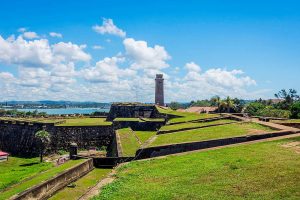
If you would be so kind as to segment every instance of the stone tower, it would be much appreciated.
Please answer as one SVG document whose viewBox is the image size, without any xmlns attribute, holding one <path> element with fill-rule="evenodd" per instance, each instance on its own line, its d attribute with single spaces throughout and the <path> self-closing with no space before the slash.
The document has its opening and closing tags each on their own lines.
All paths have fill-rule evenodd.
<svg viewBox="0 0 300 200">
<path fill-rule="evenodd" d="M 164 106 L 164 87 L 163 83 L 164 79 L 163 78 L 163 74 L 156 74 L 155 83 L 155 104 L 162 106 Z"/>
</svg>

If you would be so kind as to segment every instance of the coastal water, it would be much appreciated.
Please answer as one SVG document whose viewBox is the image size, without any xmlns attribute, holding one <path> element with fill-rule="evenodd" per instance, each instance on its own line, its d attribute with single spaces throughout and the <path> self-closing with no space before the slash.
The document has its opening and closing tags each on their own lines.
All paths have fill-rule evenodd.
<svg viewBox="0 0 300 200">
<path fill-rule="evenodd" d="M 109 108 L 103 108 L 105 109 L 99 108 L 60 108 L 56 109 L 16 109 L 19 111 L 23 111 L 25 112 L 38 110 L 36 111 L 41 112 L 46 112 L 46 113 L 51 115 L 52 114 L 90 114 L 96 111 L 103 112 L 109 112 Z"/>
</svg>

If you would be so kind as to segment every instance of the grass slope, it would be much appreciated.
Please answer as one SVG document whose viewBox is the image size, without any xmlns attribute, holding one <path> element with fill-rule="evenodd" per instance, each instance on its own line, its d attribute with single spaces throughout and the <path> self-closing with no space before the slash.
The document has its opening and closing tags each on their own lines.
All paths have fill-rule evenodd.
<svg viewBox="0 0 300 200">
<path fill-rule="evenodd" d="M 289 139 L 237 146 L 177 156 L 169 156 L 164 158 L 132 162 L 117 169 L 117 179 L 111 184 L 104 187 L 100 195 L 93 200 L 144 199 L 215 199 L 231 200 L 254 199 L 300 199 L 300 155 L 290 148 L 286 148 L 281 146 L 283 144 L 296 141 L 300 142 L 300 138 L 295 139 Z"/>
<path fill-rule="evenodd" d="M 70 160 L 64 164 L 57 167 L 53 167 L 43 173 L 41 173 L 37 176 L 32 177 L 32 179 L 26 180 L 23 182 L 19 184 L 14 185 L 6 190 L 0 193 L 0 200 L 8 199 L 8 198 L 25 190 L 51 178 L 67 169 L 68 169 L 84 161 L 82 160 Z M 10 172 L 13 174 L 14 174 L 14 172 Z M 14 171 L 14 169 L 11 170 Z M 29 175 L 28 178 L 30 177 Z"/>
<path fill-rule="evenodd" d="M 41 172 L 51 168 L 54 165 L 51 163 L 39 163 L 39 158 L 27 158 L 9 157 L 9 160 L 6 162 L 0 162 L 0 169 L 1 173 L 0 180 L 0 191 L 6 188 L 11 185 L 18 183 L 23 180 L 27 178 L 35 175 Z"/>
<path fill-rule="evenodd" d="M 149 145 L 152 146 L 157 146 L 169 144 L 182 143 L 187 142 L 207 140 L 224 138 L 231 137 L 240 136 L 253 133 L 272 131 L 273 129 L 266 127 L 256 123 L 240 123 L 236 124 L 233 124 L 217 126 L 198 129 L 196 129 L 185 131 L 158 135 L 158 136 L 154 142 Z"/>
<path fill-rule="evenodd" d="M 66 123 L 60 124 L 56 126 L 104 126 L 108 125 L 107 126 L 112 124 L 112 122 L 104 121 L 107 119 L 103 118 L 73 118 L 69 119 L 66 119 Z"/>
<path fill-rule="evenodd" d="M 225 119 L 223 120 L 218 120 L 209 122 L 205 122 L 191 123 L 192 122 L 178 124 L 170 125 L 168 125 L 161 127 L 160 131 L 169 131 L 174 130 L 174 131 L 179 129 L 186 128 L 195 128 L 209 125 L 218 124 L 226 123 L 231 122 L 236 122 L 235 120 Z"/>
<path fill-rule="evenodd" d="M 197 113 L 181 112 L 175 111 L 169 108 L 162 108 L 158 106 L 156 106 L 156 107 L 158 111 L 159 112 L 163 114 L 167 114 L 174 115 L 178 116 L 178 118 L 174 118 L 169 120 L 168 123 L 169 124 L 177 123 L 182 122 L 187 122 L 200 119 L 204 119 L 218 117 L 221 115 L 217 114 L 209 114 L 203 113 L 199 114 Z"/>
<path fill-rule="evenodd" d="M 60 200 L 65 199 L 72 200 L 76 200 L 78 199 L 93 187 L 102 179 L 107 176 L 111 169 L 101 169 L 95 168 L 95 169 L 86 175 L 75 182 L 74 181 L 75 186 L 74 188 L 68 187 L 67 187 L 60 191 L 50 198 L 50 200 Z"/>
<path fill-rule="evenodd" d="M 123 156 L 135 156 L 136 151 L 140 148 L 140 146 L 152 136 L 156 134 L 156 132 L 154 131 L 133 131 L 129 128 L 125 128 L 117 130 L 120 137 L 121 144 L 122 148 Z M 141 144 L 139 143 L 140 140 Z M 135 133 L 136 135 L 136 136 L 134 135 Z M 137 135 L 138 139 L 136 137 Z"/>
</svg>

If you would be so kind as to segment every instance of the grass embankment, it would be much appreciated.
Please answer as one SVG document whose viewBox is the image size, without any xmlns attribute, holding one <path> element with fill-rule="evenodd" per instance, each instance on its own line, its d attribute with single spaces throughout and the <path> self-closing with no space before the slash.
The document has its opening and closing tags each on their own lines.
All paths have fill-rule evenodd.
<svg viewBox="0 0 300 200">
<path fill-rule="evenodd" d="M 208 140 L 225 138 L 253 134 L 261 133 L 270 131 L 274 130 L 256 123 L 249 123 L 245 122 L 245 123 L 232 124 L 216 126 L 198 129 L 188 130 L 189 131 L 176 132 L 168 134 L 162 134 L 158 136 L 155 141 L 149 145 L 152 146 L 157 146 L 171 144 L 190 142 L 197 141 L 201 141 Z"/>
<path fill-rule="evenodd" d="M 59 119 L 43 118 L 35 118 L 31 117 L 29 118 L 23 117 L 25 118 L 8 117 L 1 117 L 0 120 L 18 121 L 23 122 L 28 122 L 35 123 L 33 122 L 46 123 L 54 123 L 62 121 L 64 121 L 64 119 Z"/>
<path fill-rule="evenodd" d="M 62 124 L 56 125 L 59 126 L 108 126 L 112 124 L 112 122 L 106 121 L 106 118 L 69 118 L 70 119 L 66 118 L 66 122 Z"/>
<path fill-rule="evenodd" d="M 177 156 L 170 156 L 163 158 L 132 162 L 117 169 L 117 179 L 111 184 L 104 187 L 100 195 L 93 200 L 144 199 L 222 199 L 226 200 L 239 199 L 300 199 L 300 155 L 295 152 L 293 148 L 286 148 L 281 145 L 293 142 L 300 142 L 300 138 L 297 138 L 235 146 L 202 152 L 198 152 Z"/>
<path fill-rule="evenodd" d="M 3 182 L 7 181 L 9 179 L 17 184 L 15 184 L 0 193 L 0 200 L 8 199 L 8 198 L 25 190 L 29 188 L 37 185 L 44 181 L 45 181 L 74 166 L 84 161 L 82 160 L 71 160 L 62 165 L 55 167 L 50 163 L 37 163 L 38 159 L 33 159 L 31 162 L 25 163 L 25 166 L 19 166 L 22 161 L 18 160 L 12 163 L 4 169 L 7 173 L 3 177 L 2 172 L 2 167 L 1 172 L 0 181 Z M 23 182 L 19 183 L 20 180 L 25 180 Z M 44 171 L 42 174 L 38 172 Z M 17 176 L 23 177 L 21 179 Z M 0 167 L 3 163 L 0 163 Z M 25 174 L 27 170 L 27 175 Z M 28 161 L 23 161 L 26 162 Z"/>
<path fill-rule="evenodd" d="M 271 120 L 271 122 L 278 123 L 300 123 L 300 119 L 291 119 L 287 120 Z"/>
<path fill-rule="evenodd" d="M 197 113 L 181 112 L 175 111 L 169 108 L 162 108 L 158 106 L 156 106 L 157 109 L 160 113 L 174 115 L 179 116 L 176 118 L 170 119 L 168 122 L 168 124 L 180 123 L 181 122 L 187 122 L 202 119 L 204 119 L 218 117 L 221 115 L 217 114 L 209 114 L 203 113 L 199 114 Z"/>
<path fill-rule="evenodd" d="M 106 177 L 111 170 L 112 169 L 101 169 L 95 168 L 95 169 L 86 175 L 75 182 L 74 183 L 75 187 L 67 187 L 60 191 L 50 198 L 50 200 L 60 200 L 65 199 L 72 200 L 76 200 L 78 199 L 87 192 L 93 187 L 101 180 Z"/>
<path fill-rule="evenodd" d="M 33 176 L 54 166 L 52 163 L 39 163 L 39 158 L 27 158 L 9 157 L 9 160 L 4 162 L 0 162 L 0 191 L 29 177 Z"/>
<path fill-rule="evenodd" d="M 143 121 L 138 118 L 116 118 L 112 121 L 121 121 L 136 122 L 141 122 Z"/>
<path fill-rule="evenodd" d="M 160 131 L 175 131 L 179 129 L 188 128 L 198 128 L 209 125 L 221 124 L 225 123 L 236 122 L 238 121 L 227 119 L 223 119 L 225 120 L 219 120 L 208 122 L 200 122 L 194 123 L 190 122 L 178 124 L 170 125 L 168 125 L 161 127 Z"/>
<path fill-rule="evenodd" d="M 117 131 L 119 135 L 122 149 L 123 156 L 135 156 L 136 151 L 140 148 L 142 144 L 146 141 L 152 136 L 156 134 L 156 132 L 154 131 L 133 131 L 129 128 L 118 129 Z M 137 138 L 138 136 L 138 140 Z"/>
</svg>

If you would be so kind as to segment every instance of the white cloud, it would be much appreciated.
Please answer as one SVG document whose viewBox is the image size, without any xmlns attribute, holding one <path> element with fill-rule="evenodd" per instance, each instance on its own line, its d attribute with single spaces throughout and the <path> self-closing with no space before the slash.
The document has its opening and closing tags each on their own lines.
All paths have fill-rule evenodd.
<svg viewBox="0 0 300 200">
<path fill-rule="evenodd" d="M 51 32 L 48 34 L 52 37 L 62 38 L 63 37 L 61 33 Z"/>
<path fill-rule="evenodd" d="M 92 27 L 95 32 L 102 34 L 108 34 L 115 35 L 120 37 L 124 37 L 126 36 L 126 32 L 114 25 L 113 21 L 114 20 L 110 19 L 103 18 L 103 22 L 102 26 L 96 25 Z"/>
<path fill-rule="evenodd" d="M 95 45 L 94 44 L 93 49 L 98 50 L 104 49 L 105 48 L 100 45 Z"/>
<path fill-rule="evenodd" d="M 134 69 L 147 69 L 160 70 L 170 66 L 169 65 L 166 61 L 170 59 L 171 58 L 163 46 L 156 45 L 153 47 L 149 47 L 146 41 L 137 41 L 132 38 L 127 38 L 123 41 L 124 47 L 125 45 L 126 54 L 132 61 L 133 62 L 131 66 Z"/>
<path fill-rule="evenodd" d="M 200 66 L 194 63 L 194 62 L 190 62 L 185 64 L 185 68 L 189 71 L 198 72 L 202 71 L 201 70 Z"/>
<path fill-rule="evenodd" d="M 18 32 L 25 32 L 27 29 L 23 27 L 22 27 L 18 29 Z"/>
<path fill-rule="evenodd" d="M 24 32 L 23 35 L 24 38 L 31 39 L 39 38 L 38 34 L 34 32 Z"/>
<path fill-rule="evenodd" d="M 54 54 L 60 58 L 65 61 L 67 60 L 76 61 L 84 61 L 86 62 L 90 60 L 91 58 L 91 56 L 83 51 L 86 47 L 86 45 L 80 45 L 74 44 L 70 42 L 67 43 L 63 42 L 59 42 L 59 43 L 52 45 L 53 51 Z"/>
<path fill-rule="evenodd" d="M 118 65 L 119 63 L 123 63 L 126 59 L 123 57 L 115 57 L 109 58 L 107 57 L 102 60 L 97 62 L 95 66 L 96 67 L 87 68 L 83 70 L 81 74 L 82 74 L 85 79 L 86 80 L 92 82 L 117 82 L 122 78 L 126 78 L 134 76 L 136 73 L 135 71 L 128 68 L 126 69 L 121 69 Z"/>
</svg>

